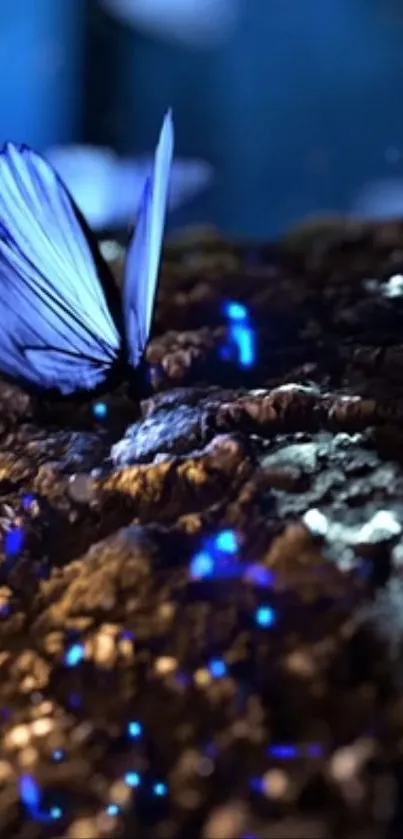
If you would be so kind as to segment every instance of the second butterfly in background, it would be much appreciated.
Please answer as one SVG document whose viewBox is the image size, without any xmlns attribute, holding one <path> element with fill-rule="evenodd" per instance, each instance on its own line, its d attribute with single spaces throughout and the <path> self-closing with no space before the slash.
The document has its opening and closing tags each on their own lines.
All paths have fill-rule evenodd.
<svg viewBox="0 0 403 839">
<path fill-rule="evenodd" d="M 44 155 L 64 182 L 77 205 L 94 231 L 102 231 L 127 227 L 132 221 L 139 204 L 145 179 L 152 173 L 153 160 L 148 157 L 133 157 L 121 158 L 110 149 L 90 146 L 73 145 L 50 148 Z M 211 184 L 214 174 L 212 166 L 203 160 L 175 158 L 172 164 L 168 196 L 168 210 L 174 210 L 190 201 Z"/>
</svg>

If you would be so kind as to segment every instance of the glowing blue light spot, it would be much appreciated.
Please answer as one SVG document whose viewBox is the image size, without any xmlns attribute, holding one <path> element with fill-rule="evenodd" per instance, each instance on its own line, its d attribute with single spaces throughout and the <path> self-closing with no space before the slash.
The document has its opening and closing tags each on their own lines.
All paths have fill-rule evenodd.
<svg viewBox="0 0 403 839">
<path fill-rule="evenodd" d="M 77 643 L 72 645 L 66 652 L 65 657 L 65 664 L 69 667 L 74 667 L 78 665 L 82 661 L 84 657 L 84 648 L 82 644 Z"/>
<path fill-rule="evenodd" d="M 278 759 L 283 760 L 292 759 L 298 756 L 299 752 L 298 748 L 292 744 L 274 744 L 268 748 L 268 752 L 270 756 Z"/>
<path fill-rule="evenodd" d="M 24 509 L 29 510 L 29 509 L 34 502 L 36 497 L 32 494 L 24 494 L 21 499 L 21 502 Z"/>
<path fill-rule="evenodd" d="M 23 529 L 20 527 L 13 527 L 5 534 L 4 541 L 4 547 L 5 553 L 8 558 L 12 558 L 17 556 L 22 550 L 24 545 L 25 539 L 25 535 Z"/>
<path fill-rule="evenodd" d="M 52 754 L 52 756 L 54 760 L 59 762 L 59 761 L 63 760 L 64 756 L 64 752 L 60 749 L 55 749 Z"/>
<path fill-rule="evenodd" d="M 134 639 L 134 635 L 132 631 L 128 630 L 125 630 L 121 632 L 120 637 L 121 640 L 130 640 L 130 641 Z"/>
<path fill-rule="evenodd" d="M 234 324 L 231 328 L 231 338 L 237 346 L 238 352 L 238 361 L 241 366 L 247 368 L 251 367 L 255 362 L 255 349 L 254 332 L 250 327 L 239 324 Z"/>
<path fill-rule="evenodd" d="M 117 804 L 112 803 L 111 802 L 106 809 L 107 814 L 111 816 L 115 816 L 119 814 L 119 808 Z"/>
<path fill-rule="evenodd" d="M 142 732 L 142 728 L 141 724 L 137 721 L 130 721 L 127 728 L 129 737 L 133 739 L 137 739 L 141 736 Z"/>
<path fill-rule="evenodd" d="M 140 782 L 140 775 L 136 772 L 135 772 L 130 771 L 125 774 L 124 779 L 125 783 L 129 786 L 131 787 L 135 787 L 139 786 Z"/>
<path fill-rule="evenodd" d="M 192 558 L 190 565 L 190 574 L 193 580 L 203 579 L 212 575 L 214 570 L 214 561 L 210 554 L 206 551 L 201 551 Z"/>
<path fill-rule="evenodd" d="M 53 806 L 50 810 L 50 815 L 53 820 L 55 820 L 60 819 L 62 815 L 62 811 L 60 807 L 58 806 Z"/>
<path fill-rule="evenodd" d="M 226 303 L 224 307 L 224 311 L 226 315 L 230 320 L 235 321 L 242 321 L 248 319 L 248 311 L 246 307 L 242 304 L 238 302 L 232 301 Z"/>
<path fill-rule="evenodd" d="M 275 610 L 268 606 L 262 606 L 256 609 L 255 618 L 258 625 L 264 628 L 268 628 L 274 624 L 276 617 Z"/>
<path fill-rule="evenodd" d="M 269 587 L 273 584 L 274 580 L 274 574 L 272 570 L 268 569 L 263 566 L 256 564 L 251 564 L 247 566 L 247 567 L 245 576 L 247 580 L 258 587 L 264 588 Z"/>
<path fill-rule="evenodd" d="M 253 791 L 259 793 L 263 792 L 262 791 L 264 786 L 261 778 L 252 778 L 250 782 L 250 786 Z"/>
<path fill-rule="evenodd" d="M 167 791 L 167 787 L 164 783 L 160 782 L 158 782 L 153 785 L 153 791 L 155 795 L 161 797 L 166 795 Z"/>
<path fill-rule="evenodd" d="M 209 664 L 208 668 L 211 674 L 215 678 L 221 678 L 225 676 L 227 672 L 227 668 L 225 662 L 220 659 L 212 659 Z"/>
<path fill-rule="evenodd" d="M 107 415 L 107 405 L 103 402 L 98 402 L 93 405 L 93 412 L 94 416 L 98 419 L 104 419 Z"/>
<path fill-rule="evenodd" d="M 233 554 L 237 552 L 238 548 L 238 542 L 237 537 L 234 531 L 227 529 L 228 530 L 223 530 L 215 537 L 214 544 L 217 550 L 226 553 Z"/>
<path fill-rule="evenodd" d="M 220 349 L 219 351 L 219 355 L 222 361 L 227 362 L 231 360 L 231 348 L 228 344 L 224 344 Z"/>
<path fill-rule="evenodd" d="M 34 779 L 29 775 L 24 775 L 20 778 L 19 785 L 19 791 L 20 797 L 23 803 L 32 814 L 36 814 L 38 812 L 40 803 L 40 790 Z"/>
</svg>

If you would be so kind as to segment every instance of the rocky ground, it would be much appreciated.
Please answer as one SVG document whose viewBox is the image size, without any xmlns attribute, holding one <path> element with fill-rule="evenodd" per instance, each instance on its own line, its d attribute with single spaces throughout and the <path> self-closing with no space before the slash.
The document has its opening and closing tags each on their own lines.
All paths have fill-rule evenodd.
<svg viewBox="0 0 403 839">
<path fill-rule="evenodd" d="M 0 527 L 3 534 L 0 559 L 0 834 L 17 839 L 127 837 L 238 839 L 393 839 L 402 836 L 403 738 L 402 640 L 403 636 L 403 225 L 365 227 L 329 220 L 302 226 L 277 246 L 236 245 L 207 230 L 183 234 L 166 248 L 153 340 L 148 351 L 154 394 L 137 409 L 122 389 L 96 404 L 45 409 L 15 387 L 0 385 Z M 246 306 L 247 365 L 227 312 L 234 301 Z M 122 265 L 117 255 L 112 264 L 118 281 Z"/>
</svg>

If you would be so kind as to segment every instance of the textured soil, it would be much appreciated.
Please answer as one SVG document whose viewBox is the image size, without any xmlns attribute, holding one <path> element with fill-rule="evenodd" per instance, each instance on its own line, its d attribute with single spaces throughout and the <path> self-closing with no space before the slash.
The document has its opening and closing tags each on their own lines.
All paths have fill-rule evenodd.
<svg viewBox="0 0 403 839">
<path fill-rule="evenodd" d="M 299 228 L 278 245 L 259 246 L 224 242 L 212 231 L 186 232 L 166 248 L 153 338 L 148 351 L 154 394 L 139 407 L 128 399 L 124 387 L 104 399 L 106 414 L 96 418 L 93 405 L 48 406 L 6 383 L 0 385 L 0 833 L 15 839 L 125 837 L 240 839 L 396 839 L 403 834 L 403 531 L 403 224 L 362 228 L 333 220 Z M 256 364 L 243 370 L 234 353 L 228 361 L 229 325 L 224 313 L 228 300 L 246 304 L 256 337 Z M 112 265 L 119 282 L 121 267 L 118 257 Z"/>
</svg>

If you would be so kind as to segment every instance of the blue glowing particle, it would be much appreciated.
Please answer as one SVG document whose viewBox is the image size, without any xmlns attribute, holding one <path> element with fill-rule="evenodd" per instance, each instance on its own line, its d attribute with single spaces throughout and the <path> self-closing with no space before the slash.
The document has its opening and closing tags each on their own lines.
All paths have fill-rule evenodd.
<svg viewBox="0 0 403 839">
<path fill-rule="evenodd" d="M 250 782 L 250 786 L 253 791 L 257 793 L 261 793 L 263 791 L 263 787 L 264 787 L 262 779 L 258 777 L 254 777 L 256 778 L 251 778 Z"/>
<path fill-rule="evenodd" d="M 64 758 L 64 752 L 60 749 L 55 749 L 52 754 L 53 759 L 58 762 L 62 761 Z"/>
<path fill-rule="evenodd" d="M 209 663 L 208 668 L 211 675 L 215 678 L 222 678 L 226 675 L 227 671 L 227 667 L 224 661 L 220 659 L 212 659 Z"/>
<path fill-rule="evenodd" d="M 25 540 L 25 536 L 23 528 L 14 526 L 5 534 L 4 541 L 4 550 L 7 558 L 12 558 L 17 556 L 22 551 Z"/>
<path fill-rule="evenodd" d="M 58 806 L 52 806 L 49 812 L 50 817 L 54 820 L 60 819 L 62 816 L 62 809 Z"/>
<path fill-rule="evenodd" d="M 281 760 L 287 760 L 292 759 L 297 757 L 299 753 L 298 747 L 292 744 L 284 743 L 283 744 L 279 743 L 280 744 L 273 744 L 269 747 L 268 752 L 271 757 Z"/>
<path fill-rule="evenodd" d="M 228 344 L 224 344 L 221 348 L 220 346 L 219 355 L 220 359 L 224 362 L 228 362 L 230 361 L 232 357 L 231 346 Z"/>
<path fill-rule="evenodd" d="M 237 345 L 238 360 L 241 367 L 248 368 L 254 365 L 256 356 L 254 331 L 249 326 L 245 326 L 237 323 L 232 326 L 230 331 L 231 339 Z"/>
<path fill-rule="evenodd" d="M 114 803 L 112 803 L 107 806 L 106 811 L 109 816 L 116 816 L 118 815 L 120 810 L 118 805 Z"/>
<path fill-rule="evenodd" d="M 140 782 L 140 777 L 139 773 L 132 771 L 128 771 L 124 776 L 124 780 L 127 785 L 131 787 L 135 787 L 139 786 Z"/>
<path fill-rule="evenodd" d="M 93 412 L 94 416 L 98 419 L 104 419 L 107 415 L 107 405 L 103 402 L 98 402 L 93 405 Z"/>
<path fill-rule="evenodd" d="M 214 539 L 214 544 L 216 549 L 221 552 L 231 554 L 235 554 L 238 549 L 238 542 L 237 537 L 234 531 L 229 529 L 221 531 Z"/>
<path fill-rule="evenodd" d="M 274 575 L 273 571 L 261 565 L 255 564 L 251 564 L 247 566 L 245 575 L 246 579 L 256 586 L 263 588 L 270 587 L 274 581 Z"/>
<path fill-rule="evenodd" d="M 190 575 L 192 579 L 197 580 L 212 576 L 214 571 L 214 561 L 212 557 L 208 552 L 203 550 L 196 554 L 192 559 L 190 565 Z"/>
<path fill-rule="evenodd" d="M 35 496 L 32 494 L 24 494 L 21 499 L 21 501 L 22 505 L 25 510 L 29 510 L 35 500 Z"/>
<path fill-rule="evenodd" d="M 234 301 L 230 301 L 225 304 L 224 309 L 225 314 L 230 320 L 235 321 L 243 321 L 247 320 L 248 316 L 248 311 L 246 307 L 242 304 L 238 302 Z"/>
<path fill-rule="evenodd" d="M 133 739 L 137 739 L 141 737 L 142 731 L 142 727 L 140 722 L 136 721 L 130 721 L 128 724 L 127 729 L 129 737 Z"/>
<path fill-rule="evenodd" d="M 132 641 L 134 639 L 134 635 L 132 631 L 130 630 L 125 630 L 121 632 L 120 637 L 121 640 L 128 640 Z"/>
<path fill-rule="evenodd" d="M 19 782 L 19 793 L 21 800 L 25 806 L 32 814 L 36 814 L 39 810 L 41 796 L 39 787 L 31 775 L 22 775 Z"/>
<path fill-rule="evenodd" d="M 167 785 L 162 782 L 156 782 L 153 786 L 153 793 L 157 796 L 161 797 L 166 795 L 167 791 Z"/>
<path fill-rule="evenodd" d="M 84 657 L 84 645 L 76 643 L 69 647 L 69 648 L 66 652 L 64 660 L 65 660 L 65 664 L 69 667 L 74 667 L 78 665 L 82 661 Z"/>
<path fill-rule="evenodd" d="M 273 625 L 276 619 L 276 615 L 274 609 L 269 606 L 261 606 L 256 609 L 255 616 L 256 623 L 263 628 L 267 628 Z"/>
</svg>

